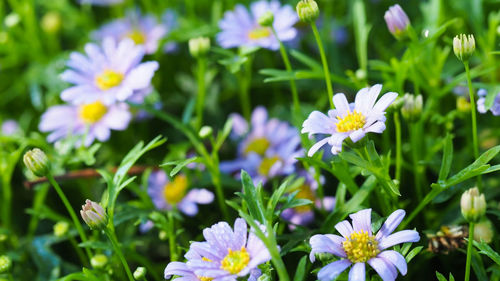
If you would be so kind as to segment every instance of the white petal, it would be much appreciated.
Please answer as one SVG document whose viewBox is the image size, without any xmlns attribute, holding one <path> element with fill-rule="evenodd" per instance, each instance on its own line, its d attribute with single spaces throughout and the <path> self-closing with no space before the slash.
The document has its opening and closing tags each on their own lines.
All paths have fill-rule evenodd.
<svg viewBox="0 0 500 281">
<path fill-rule="evenodd" d="M 343 117 L 347 115 L 350 111 L 350 107 L 348 102 L 344 94 L 342 93 L 337 93 L 333 98 L 333 102 L 335 106 L 336 109 L 341 117 Z"/>
</svg>

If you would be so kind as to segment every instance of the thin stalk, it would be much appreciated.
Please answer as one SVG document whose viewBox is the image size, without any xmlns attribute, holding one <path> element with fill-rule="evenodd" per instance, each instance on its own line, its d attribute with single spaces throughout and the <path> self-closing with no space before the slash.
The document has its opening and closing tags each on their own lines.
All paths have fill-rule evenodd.
<svg viewBox="0 0 500 281">
<path fill-rule="evenodd" d="M 289 58 L 284 45 L 281 40 L 280 40 L 276 31 L 274 27 L 271 27 L 274 36 L 279 43 L 280 45 L 280 49 L 281 55 L 285 65 L 287 72 L 292 73 L 293 71 Z M 295 78 L 294 78 L 290 80 L 290 87 L 292 92 L 293 104 L 294 113 L 297 115 L 300 113 L 300 106 L 297 88 L 296 87 Z"/>
<path fill-rule="evenodd" d="M 178 257 L 177 256 L 177 252 L 175 231 L 175 220 L 173 215 L 172 214 L 173 211 L 167 211 L 168 220 L 169 222 L 168 230 L 168 234 L 170 253 L 170 257 L 171 261 L 177 261 Z"/>
<path fill-rule="evenodd" d="M 278 279 L 281 281 L 289 281 L 290 279 L 284 263 L 279 252 L 276 241 L 275 240 L 275 236 L 270 234 L 274 232 L 272 225 L 268 221 L 267 226 L 267 233 L 269 233 L 269 238 L 268 236 L 265 243 L 270 253 L 272 261 L 277 272 L 279 277 Z"/>
<path fill-rule="evenodd" d="M 419 143 L 418 143 L 421 138 L 418 133 L 418 128 L 416 123 L 410 123 L 410 138 L 412 158 L 414 171 L 413 172 L 414 184 L 418 203 L 422 200 L 422 188 L 420 168 L 418 163 L 420 154 Z"/>
<path fill-rule="evenodd" d="M 242 113 L 246 120 L 250 120 L 251 104 L 249 94 L 251 83 L 252 75 L 251 70 L 252 72 L 252 60 L 251 56 L 248 56 L 248 60 L 244 64 L 244 70 L 240 71 L 239 80 L 240 92 L 239 90 L 240 96 L 240 101 L 242 109 Z"/>
<path fill-rule="evenodd" d="M 50 172 L 46 175 L 46 176 L 51 184 L 52 184 L 66 208 L 73 222 L 82 241 L 83 242 L 87 242 L 88 240 L 86 235 L 79 221 L 77 216 L 67 198 L 59 185 Z M 89 249 L 85 246 L 86 253 L 90 261 L 92 254 Z"/>
<path fill-rule="evenodd" d="M 469 227 L 469 234 L 467 250 L 466 267 L 465 277 L 464 279 L 465 281 L 469 281 L 470 276 L 470 272 L 471 260 L 473 249 L 472 244 L 473 246 L 474 227 L 474 223 L 472 222 L 470 222 Z"/>
<path fill-rule="evenodd" d="M 396 142 L 396 154 L 395 175 L 395 179 L 399 182 L 400 182 L 401 176 L 402 156 L 402 150 L 401 137 L 402 139 L 401 132 L 401 124 L 400 119 L 399 112 L 395 112 L 394 115 L 395 134 Z"/>
<path fill-rule="evenodd" d="M 216 161 L 211 169 L 211 173 L 212 181 L 215 187 L 215 191 L 219 207 L 223 215 L 223 217 L 227 220 L 229 219 L 229 215 L 225 201 L 224 193 L 221 182 L 220 175 L 220 171 L 218 167 L 218 161 Z"/>
<path fill-rule="evenodd" d="M 329 99 L 330 106 L 333 110 L 335 108 L 333 102 L 333 92 L 330 73 L 328 65 L 328 63 L 321 39 L 315 23 L 313 22 L 311 25 L 318 47 L 322 61 L 325 78 Z"/>
<path fill-rule="evenodd" d="M 72 246 L 74 247 L 78 257 L 83 265 L 87 263 L 86 260 L 85 254 L 82 249 L 83 248 L 79 247 L 77 242 L 75 238 L 71 236 L 68 237 L 70 238 L 68 238 Z"/>
<path fill-rule="evenodd" d="M 2 206 L 2 219 L 3 227 L 9 229 L 11 222 L 11 215 L 12 193 L 12 187 L 10 183 L 10 177 L 6 175 L 5 174 L 2 178 L 3 203 Z"/>
<path fill-rule="evenodd" d="M 469 62 L 465 60 L 464 64 L 467 80 L 469 92 L 471 107 L 472 132 L 473 144 L 473 151 L 475 159 L 479 159 L 479 149 L 477 131 L 476 108 L 475 96 L 473 90 L 472 86 L 469 66 Z M 476 178 L 477 182 L 477 186 L 480 191 L 482 190 L 482 179 L 480 175 Z"/>
<path fill-rule="evenodd" d="M 126 272 L 127 276 L 130 281 L 135 281 L 135 280 L 130 269 L 126 260 L 122 252 L 118 241 L 115 234 L 114 235 L 114 231 L 109 228 L 104 228 L 104 231 L 108 237 L 113 247 L 115 252 L 118 256 Z"/>
<path fill-rule="evenodd" d="M 205 97 L 206 94 L 205 85 L 206 59 L 203 57 L 201 57 L 197 59 L 197 81 L 198 87 L 197 96 L 197 100 L 196 109 L 197 113 L 196 130 L 197 128 L 198 132 L 203 124 L 203 113 Z"/>
</svg>

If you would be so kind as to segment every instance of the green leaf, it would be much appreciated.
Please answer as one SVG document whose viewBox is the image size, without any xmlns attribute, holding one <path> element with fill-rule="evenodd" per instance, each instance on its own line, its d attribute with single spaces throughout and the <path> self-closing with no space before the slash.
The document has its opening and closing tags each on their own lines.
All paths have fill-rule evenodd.
<svg viewBox="0 0 500 281">
<path fill-rule="evenodd" d="M 107 243 L 100 241 L 87 241 L 85 242 L 79 243 L 78 246 L 84 248 L 96 249 L 103 250 L 111 250 L 113 249 L 111 245 Z"/>
<path fill-rule="evenodd" d="M 447 134 L 445 140 L 445 144 L 443 150 L 443 155 L 442 162 L 439 174 L 439 182 L 446 180 L 448 176 L 450 171 L 453 158 L 453 140 L 452 142 L 453 137 L 451 134 Z"/>
<path fill-rule="evenodd" d="M 307 256 L 303 256 L 300 260 L 295 273 L 293 281 L 303 281 L 305 277 L 306 271 L 307 260 L 308 256 L 306 255 Z"/>
<path fill-rule="evenodd" d="M 479 253 L 487 256 L 500 266 L 500 254 L 499 254 L 490 247 L 487 243 L 483 242 L 481 242 L 473 241 L 473 245 L 480 250 Z"/>
<path fill-rule="evenodd" d="M 217 139 L 215 143 L 214 148 L 215 151 L 219 151 L 220 148 L 229 135 L 232 129 L 233 125 L 233 119 L 231 118 L 229 118 L 224 125 L 223 130 L 218 134 Z"/>
<path fill-rule="evenodd" d="M 413 249 L 407 254 L 405 258 L 407 263 L 408 263 L 419 253 L 420 253 L 423 248 L 423 246 L 418 246 Z"/>
<path fill-rule="evenodd" d="M 242 170 L 241 173 L 241 179 L 243 187 L 243 193 L 237 193 L 240 197 L 246 201 L 248 208 L 250 214 L 253 219 L 257 220 L 261 223 L 265 223 L 265 211 L 262 204 L 262 200 L 258 193 L 258 189 L 262 188 L 259 184 L 258 188 L 254 186 L 253 181 L 249 175 L 246 171 Z"/>
<path fill-rule="evenodd" d="M 267 207 L 266 213 L 266 217 L 268 221 L 272 221 L 273 217 L 274 211 L 275 210 L 279 200 L 287 190 L 287 189 L 289 185 L 290 178 L 284 181 L 276 191 L 274 191 L 271 197 L 268 202 Z"/>
<path fill-rule="evenodd" d="M 448 281 L 442 274 L 437 271 L 436 272 L 436 277 L 437 277 L 439 281 Z"/>
<path fill-rule="evenodd" d="M 299 61 L 313 70 L 321 72 L 323 71 L 322 65 L 314 59 L 310 57 L 305 54 L 293 49 L 290 51 L 290 55 Z"/>
<path fill-rule="evenodd" d="M 171 161 L 161 164 L 160 167 L 166 166 L 170 166 L 175 165 L 175 166 L 170 173 L 170 177 L 174 177 L 177 173 L 187 165 L 194 162 L 196 162 L 200 159 L 197 157 L 192 157 L 190 158 L 182 160 L 172 161 Z"/>
</svg>

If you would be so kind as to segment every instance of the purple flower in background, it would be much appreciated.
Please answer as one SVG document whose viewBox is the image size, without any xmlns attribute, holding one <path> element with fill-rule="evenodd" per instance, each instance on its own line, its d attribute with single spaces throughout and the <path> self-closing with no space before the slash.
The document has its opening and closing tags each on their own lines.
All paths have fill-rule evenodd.
<svg viewBox="0 0 500 281">
<path fill-rule="evenodd" d="M 205 242 L 195 242 L 191 244 L 190 251 L 194 251 L 202 258 L 189 258 L 186 265 L 198 276 L 202 276 L 214 281 L 231 280 L 236 281 L 238 277 L 243 277 L 251 274 L 249 280 L 254 280 L 256 273 L 260 273 L 257 267 L 271 259 L 270 253 L 262 241 L 255 235 L 253 230 L 248 231 L 246 222 L 241 218 L 236 218 L 234 225 L 234 231 L 227 222 L 220 222 L 210 227 L 203 230 L 203 235 L 206 240 Z"/>
<path fill-rule="evenodd" d="M 195 216 L 198 212 L 198 208 L 197 204 L 210 204 L 214 199 L 213 193 L 205 189 L 194 189 L 188 190 L 189 184 L 188 179 L 184 174 L 179 174 L 170 181 L 166 173 L 162 170 L 152 172 L 148 180 L 148 194 L 151 198 L 156 208 L 163 210 L 171 210 L 173 206 L 176 206 L 180 211 L 189 216 Z"/>
<path fill-rule="evenodd" d="M 252 112 L 251 122 L 249 125 L 244 118 L 238 114 L 233 114 L 229 117 L 233 119 L 233 127 L 232 138 L 243 138 L 238 146 L 237 159 L 230 161 L 225 161 L 220 164 L 221 171 L 228 173 L 238 172 L 242 169 L 246 170 L 252 177 L 256 183 L 260 181 L 264 183 L 270 178 L 280 175 L 286 175 L 291 173 L 295 170 L 296 157 L 301 157 L 303 153 L 299 146 L 300 142 L 300 138 L 297 129 L 291 126 L 287 123 L 274 118 L 268 120 L 268 115 L 265 107 L 258 107 Z"/>
<path fill-rule="evenodd" d="M 377 133 L 382 133 L 385 129 L 385 110 L 396 98 L 399 94 L 392 92 L 386 93 L 376 102 L 378 96 L 383 86 L 378 84 L 371 87 L 363 88 L 357 94 L 354 103 L 349 104 L 344 94 L 340 93 L 333 96 L 333 102 L 336 109 L 328 110 L 328 116 L 318 111 L 313 111 L 304 122 L 301 133 L 309 133 L 309 138 L 314 134 L 321 134 L 330 135 L 311 146 L 307 156 L 311 156 L 324 145 L 327 143 L 332 146 L 331 151 L 334 155 L 339 153 L 342 149 L 342 144 L 345 139 L 349 137 L 353 142 L 357 142 L 364 137 L 366 133 L 372 132 Z"/>
<path fill-rule="evenodd" d="M 480 89 L 477 94 L 478 94 L 479 98 L 477 102 L 477 109 L 480 113 L 485 114 L 487 111 L 485 105 L 487 93 L 488 92 L 484 89 Z M 493 106 L 489 109 L 495 117 L 500 115 L 500 93 L 498 93 L 493 102 Z"/>
<path fill-rule="evenodd" d="M 80 4 L 89 4 L 101 6 L 106 6 L 113 5 L 121 3 L 123 3 L 123 0 L 78 0 Z"/>
<path fill-rule="evenodd" d="M 272 12 L 274 16 L 274 21 L 273 26 L 276 31 L 278 36 L 281 41 L 288 41 L 294 39 L 297 34 L 296 30 L 293 26 L 298 20 L 298 16 L 292 7 L 288 5 L 281 6 L 277 0 L 269 1 L 263 0 L 252 3 L 250 9 L 251 13 L 241 4 L 236 5 L 234 11 L 228 11 L 224 14 L 224 18 L 218 23 L 221 31 L 217 36 L 217 40 L 220 45 L 225 48 L 242 47 L 240 46 L 251 47 L 260 47 L 273 50 L 279 49 L 279 43 L 274 36 L 270 28 L 258 25 L 258 19 L 268 11 Z"/>
<path fill-rule="evenodd" d="M 39 127 L 40 132 L 51 132 L 47 138 L 48 142 L 54 142 L 62 138 L 69 136 L 85 136 L 84 145 L 89 147 L 96 139 L 103 142 L 108 140 L 110 136 L 110 130 L 125 130 L 127 127 L 132 117 L 126 104 L 120 103 L 108 106 L 99 101 L 93 103 L 78 105 L 60 105 L 51 107 L 42 115 Z M 78 146 L 80 142 L 75 143 Z"/>
<path fill-rule="evenodd" d="M 301 199 L 307 199 L 313 202 L 315 207 L 319 208 L 323 207 L 327 211 L 332 211 L 335 205 L 335 197 L 325 196 L 322 201 L 316 195 L 316 191 L 318 188 L 318 182 L 314 179 L 313 174 L 314 170 L 308 172 L 304 170 L 298 172 L 298 175 L 305 179 L 304 183 L 296 189 L 290 191 L 293 192 L 298 191 L 294 198 Z M 314 209 L 309 205 L 290 208 L 284 210 L 281 215 L 285 219 L 292 223 L 289 227 L 293 230 L 296 225 L 306 225 L 310 223 L 314 220 Z M 324 180 L 324 176 L 320 178 L 320 183 L 323 184 Z"/>
<path fill-rule="evenodd" d="M 138 9 L 128 10 L 125 18 L 115 20 L 102 26 L 99 30 L 95 31 L 91 36 L 96 40 L 101 41 L 108 37 L 112 37 L 116 42 L 126 38 L 133 40 L 135 44 L 143 46 L 146 54 L 151 54 L 156 52 L 159 46 L 160 41 L 172 27 L 159 22 L 155 16 L 150 14 L 148 15 L 142 15 Z"/>
<path fill-rule="evenodd" d="M 65 101 L 75 104 L 88 103 L 98 100 L 109 105 L 117 101 L 124 101 L 130 97 L 136 92 L 150 87 L 152 77 L 160 65 L 155 61 L 140 63 L 144 55 L 144 47 L 135 45 L 133 41 L 129 39 L 124 39 L 118 43 L 110 37 L 103 40 L 102 47 L 92 43 L 86 44 L 85 49 L 86 55 L 76 52 L 71 53 L 67 66 L 71 69 L 66 70 L 61 76 L 62 80 L 76 85 L 64 90 L 61 94 L 61 98 Z"/>
<path fill-rule="evenodd" d="M 1 126 L 1 130 L 0 132 L 1 134 L 6 136 L 13 135 L 21 131 L 19 124 L 14 120 L 10 119 L 9 119 L 3 122 Z"/>
<path fill-rule="evenodd" d="M 331 234 L 322 235 L 322 234 L 315 235 L 310 238 L 311 249 L 310 260 L 314 262 L 316 253 L 329 253 L 340 257 L 341 259 L 331 263 L 322 268 L 318 273 L 318 279 L 321 281 L 329 281 L 334 279 L 346 269 L 350 266 L 353 265 L 349 273 L 349 281 L 365 281 L 365 263 L 368 263 L 384 281 L 392 281 L 396 279 L 398 274 L 396 268 L 404 275 L 407 273 L 407 265 L 404 257 L 399 253 L 393 250 L 383 250 L 398 244 L 410 242 L 416 242 L 420 240 L 418 232 L 413 230 L 404 230 L 392 234 L 405 216 L 405 210 L 395 210 L 387 219 L 376 235 L 372 235 L 371 222 L 371 209 L 365 209 L 350 215 L 352 220 L 352 224 L 345 220 L 335 225 L 335 227 L 342 236 Z"/>
<path fill-rule="evenodd" d="M 387 26 L 390 32 L 398 39 L 402 38 L 405 34 L 410 24 L 409 18 L 399 4 L 397 4 L 390 7 L 386 12 L 384 16 Z"/>
<path fill-rule="evenodd" d="M 162 24 L 166 27 L 167 31 L 167 32 L 165 36 L 167 36 L 170 32 L 178 27 L 178 20 L 176 12 L 172 10 L 168 9 L 162 14 L 161 20 Z M 167 42 L 164 46 L 164 52 L 167 53 L 175 52 L 177 49 L 177 44 L 174 42 Z"/>
</svg>

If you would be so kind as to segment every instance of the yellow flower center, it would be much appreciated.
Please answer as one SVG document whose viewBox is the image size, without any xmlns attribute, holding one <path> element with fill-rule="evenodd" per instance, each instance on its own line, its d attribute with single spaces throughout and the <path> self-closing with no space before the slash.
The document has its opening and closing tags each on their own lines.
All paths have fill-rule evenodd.
<svg viewBox="0 0 500 281">
<path fill-rule="evenodd" d="M 221 269 L 225 270 L 232 274 L 237 274 L 247 266 L 250 260 L 250 254 L 249 254 L 244 246 L 243 245 L 239 251 L 233 251 L 229 248 L 228 253 L 221 263 Z"/>
<path fill-rule="evenodd" d="M 300 199 L 307 199 L 313 202 L 314 202 L 316 198 L 309 185 L 305 184 L 304 184 L 299 187 L 299 191 L 296 195 L 295 198 Z M 296 207 L 294 209 L 296 212 L 303 213 L 310 211 L 312 209 L 310 205 L 306 205 L 302 206 Z"/>
<path fill-rule="evenodd" d="M 202 281 L 211 281 L 215 278 L 212 277 L 197 277 Z"/>
<path fill-rule="evenodd" d="M 347 240 L 343 242 L 343 248 L 349 260 L 354 263 L 361 262 L 365 262 L 374 257 L 378 255 L 381 252 L 378 248 L 378 242 L 373 235 L 369 235 L 367 231 L 362 230 L 358 232 L 353 232 Z"/>
<path fill-rule="evenodd" d="M 249 39 L 254 40 L 256 40 L 268 37 L 271 35 L 271 29 L 267 27 L 257 27 L 248 33 L 248 35 Z"/>
<path fill-rule="evenodd" d="M 188 181 L 186 176 L 184 175 L 178 175 L 170 182 L 165 185 L 164 190 L 164 196 L 166 201 L 170 204 L 174 205 L 178 203 L 184 198 L 188 185 Z"/>
<path fill-rule="evenodd" d="M 268 175 L 273 165 L 277 162 L 281 160 L 278 156 L 271 156 L 273 157 L 269 157 L 263 158 L 257 170 L 259 174 L 266 176 Z"/>
<path fill-rule="evenodd" d="M 250 142 L 249 142 L 244 151 L 245 156 L 251 152 L 253 152 L 261 156 L 265 154 L 270 145 L 270 141 L 263 137 L 261 138 L 256 138 Z"/>
<path fill-rule="evenodd" d="M 127 34 L 127 37 L 133 40 L 136 44 L 141 45 L 145 43 L 146 42 L 146 38 L 145 34 L 141 31 L 137 29 L 134 29 L 134 30 Z"/>
<path fill-rule="evenodd" d="M 354 131 L 363 128 L 366 122 L 366 117 L 361 113 L 354 110 L 353 112 L 349 112 L 348 115 L 343 118 L 337 117 L 338 121 L 338 123 L 336 123 L 337 131 L 342 133 L 345 132 Z"/>
<path fill-rule="evenodd" d="M 101 119 L 107 112 L 107 107 L 97 100 L 96 102 L 80 106 L 79 113 L 81 119 L 86 123 L 91 124 L 95 123 Z"/>
<path fill-rule="evenodd" d="M 121 73 L 111 70 L 104 70 L 100 75 L 95 78 L 95 82 L 97 87 L 102 90 L 107 90 L 117 86 L 121 83 L 124 77 L 125 76 Z"/>
</svg>

